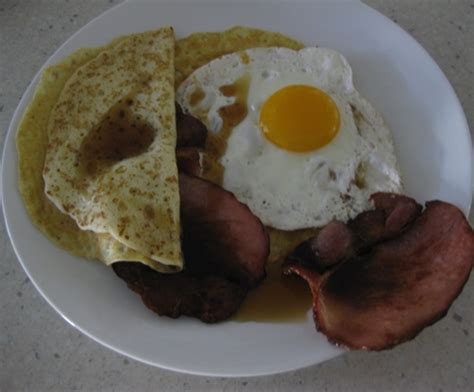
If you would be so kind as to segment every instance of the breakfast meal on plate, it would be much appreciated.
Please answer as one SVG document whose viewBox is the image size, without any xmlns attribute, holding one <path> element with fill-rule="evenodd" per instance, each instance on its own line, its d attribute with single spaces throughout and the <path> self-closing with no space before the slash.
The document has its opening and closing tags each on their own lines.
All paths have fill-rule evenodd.
<svg viewBox="0 0 474 392">
<path fill-rule="evenodd" d="M 353 349 L 381 350 L 405 342 L 445 315 L 469 277 L 474 261 L 474 233 L 460 209 L 443 201 L 429 201 L 424 208 L 405 194 L 391 132 L 373 106 L 353 86 L 351 67 L 343 55 L 331 49 L 308 47 L 279 33 L 238 26 L 222 32 L 196 33 L 176 41 L 172 27 L 163 27 L 157 30 L 120 37 L 103 47 L 79 50 L 44 70 L 32 100 L 24 114 L 17 133 L 20 192 L 33 223 L 54 243 L 78 257 L 103 261 L 154 313 L 170 317 L 191 316 L 209 324 L 241 316 L 253 302 L 262 314 L 269 310 L 257 300 L 265 295 L 275 302 L 279 295 L 291 300 L 280 303 L 280 311 L 291 313 L 293 293 L 303 288 L 308 298 L 311 293 L 315 327 L 335 343 Z M 302 301 L 305 315 L 311 301 Z"/>
</svg>

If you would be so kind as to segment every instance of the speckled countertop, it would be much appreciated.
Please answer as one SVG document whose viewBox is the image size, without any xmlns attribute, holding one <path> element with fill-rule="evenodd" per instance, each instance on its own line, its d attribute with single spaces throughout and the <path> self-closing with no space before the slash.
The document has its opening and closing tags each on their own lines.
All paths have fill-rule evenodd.
<svg viewBox="0 0 474 392">
<path fill-rule="evenodd" d="M 37 293 L 17 261 L 8 239 L 2 217 L 0 221 L 0 391 L 101 390 L 227 390 L 264 390 L 275 391 L 298 390 L 359 391 L 474 391 L 474 281 L 472 277 L 444 319 L 422 333 L 416 340 L 382 353 L 353 352 L 316 366 L 276 376 L 242 379 L 208 378 L 184 375 L 158 369 L 128 359 L 97 344 L 66 323 Z M 87 22 L 116 3 L 112 0 L 0 0 L 0 136 L 2 145 L 12 115 L 24 91 L 39 68 L 61 43 Z M 366 0 L 367 3 L 388 16 L 415 37 L 428 51 L 443 70 L 453 85 L 461 101 L 472 130 L 474 125 L 474 0 Z M 473 223 L 474 214 L 470 218 Z"/>
</svg>

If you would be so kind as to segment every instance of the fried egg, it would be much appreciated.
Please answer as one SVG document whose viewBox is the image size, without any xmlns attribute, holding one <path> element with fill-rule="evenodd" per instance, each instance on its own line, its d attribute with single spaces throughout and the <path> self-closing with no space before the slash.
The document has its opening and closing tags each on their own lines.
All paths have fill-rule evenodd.
<svg viewBox="0 0 474 392">
<path fill-rule="evenodd" d="M 177 99 L 185 111 L 203 121 L 211 132 L 205 147 L 204 175 L 231 192 L 268 226 L 283 230 L 292 230 L 321 226 L 333 219 L 346 221 L 370 207 L 369 196 L 376 191 L 401 192 L 402 184 L 390 131 L 379 114 L 354 88 L 351 68 L 345 58 L 337 51 L 320 48 L 307 48 L 297 51 L 284 48 L 259 48 L 226 55 L 212 61 L 193 72 L 177 89 Z"/>
</svg>

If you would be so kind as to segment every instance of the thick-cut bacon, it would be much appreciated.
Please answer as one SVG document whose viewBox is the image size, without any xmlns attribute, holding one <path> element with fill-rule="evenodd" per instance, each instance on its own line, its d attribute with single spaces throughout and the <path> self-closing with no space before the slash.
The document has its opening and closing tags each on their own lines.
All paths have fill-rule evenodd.
<svg viewBox="0 0 474 392">
<path fill-rule="evenodd" d="M 233 194 L 208 181 L 181 173 L 179 179 L 181 203 L 182 241 L 185 260 L 193 266 L 198 266 L 203 270 L 215 273 L 217 271 L 248 286 L 253 286 L 265 277 L 265 265 L 269 252 L 269 239 L 264 227 L 260 220 L 243 204 L 238 201 Z"/>
<path fill-rule="evenodd" d="M 221 276 L 210 275 L 206 276 L 197 276 L 183 272 L 175 274 L 161 274 L 140 263 L 128 262 L 113 263 L 112 267 L 117 275 L 125 281 L 130 289 L 140 295 L 145 305 L 159 315 L 176 318 L 182 315 L 196 317 L 207 323 L 214 323 L 229 318 L 239 308 L 247 293 L 248 289 Z"/>
<path fill-rule="evenodd" d="M 474 233 L 461 211 L 452 205 L 438 201 L 429 202 L 421 216 L 413 203 L 398 203 L 395 198 L 382 195 L 374 197 L 375 211 L 383 210 L 384 227 L 389 227 L 388 233 L 382 230 L 375 241 L 371 239 L 372 247 L 355 247 L 356 251 L 350 258 L 328 271 L 320 274 L 313 261 L 294 257 L 290 258 L 284 267 L 284 274 L 297 274 L 307 281 L 313 293 L 313 308 L 316 327 L 333 342 L 352 348 L 379 350 L 389 348 L 414 337 L 425 327 L 432 324 L 445 315 L 450 305 L 459 294 L 468 278 L 474 262 Z"/>
</svg>

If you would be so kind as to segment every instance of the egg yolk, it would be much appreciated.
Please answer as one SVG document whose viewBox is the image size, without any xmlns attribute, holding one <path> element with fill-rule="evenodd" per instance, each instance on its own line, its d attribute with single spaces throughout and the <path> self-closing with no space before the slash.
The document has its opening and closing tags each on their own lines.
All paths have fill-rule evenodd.
<svg viewBox="0 0 474 392">
<path fill-rule="evenodd" d="M 337 106 L 330 96 L 316 87 L 304 85 L 290 85 L 279 90 L 269 97 L 263 105 L 260 113 L 259 124 L 266 138 L 279 147 L 288 150 L 298 152 L 306 152 L 320 148 L 329 143 L 336 135 L 340 126 L 340 118 Z"/>
</svg>

